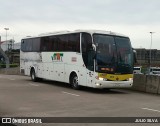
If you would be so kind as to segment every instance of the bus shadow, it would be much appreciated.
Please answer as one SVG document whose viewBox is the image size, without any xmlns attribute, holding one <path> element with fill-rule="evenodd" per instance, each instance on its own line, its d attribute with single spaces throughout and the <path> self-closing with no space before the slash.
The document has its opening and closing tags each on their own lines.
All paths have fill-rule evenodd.
<svg viewBox="0 0 160 126">
<path fill-rule="evenodd" d="M 128 92 L 123 91 L 125 90 L 117 89 L 99 89 L 87 87 L 81 87 L 81 91 L 84 91 L 89 93 L 100 94 L 128 94 Z"/>
<path fill-rule="evenodd" d="M 86 92 L 96 94 L 129 94 L 128 92 L 123 89 L 103 89 L 93 88 L 89 87 L 81 86 L 79 90 L 76 90 L 72 89 L 71 85 L 70 84 L 56 81 L 46 80 L 41 80 L 43 81 L 39 81 L 38 84 L 43 84 L 41 85 L 45 84 L 53 86 L 60 87 L 68 89 L 71 89 L 78 92 Z M 26 80 L 30 82 L 36 83 L 38 82 L 34 82 L 30 80 Z"/>
<path fill-rule="evenodd" d="M 66 83 L 56 81 L 48 80 L 43 79 L 43 80 L 37 82 L 40 84 L 45 84 L 54 86 L 67 88 L 71 88 L 71 85 Z"/>
</svg>

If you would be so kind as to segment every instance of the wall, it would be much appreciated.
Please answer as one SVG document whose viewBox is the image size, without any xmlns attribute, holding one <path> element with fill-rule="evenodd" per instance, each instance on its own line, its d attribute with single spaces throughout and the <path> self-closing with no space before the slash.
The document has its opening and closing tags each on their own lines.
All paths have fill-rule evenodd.
<svg viewBox="0 0 160 126">
<path fill-rule="evenodd" d="M 20 68 L 18 67 L 14 67 L 16 68 L 0 68 L 0 74 L 4 74 L 13 75 L 19 75 L 20 73 Z"/>
<path fill-rule="evenodd" d="M 135 74 L 134 76 L 133 85 L 132 89 L 138 91 L 140 91 L 149 93 L 160 94 L 160 76 L 150 75 L 145 75 Z"/>
</svg>

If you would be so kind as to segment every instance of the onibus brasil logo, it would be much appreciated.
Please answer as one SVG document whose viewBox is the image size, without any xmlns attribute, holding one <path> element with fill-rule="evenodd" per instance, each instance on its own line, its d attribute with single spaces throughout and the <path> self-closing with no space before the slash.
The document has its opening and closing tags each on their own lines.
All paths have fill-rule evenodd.
<svg viewBox="0 0 160 126">
<path fill-rule="evenodd" d="M 56 61 L 63 62 L 63 53 L 54 53 L 53 56 L 51 56 L 52 61 Z"/>
</svg>

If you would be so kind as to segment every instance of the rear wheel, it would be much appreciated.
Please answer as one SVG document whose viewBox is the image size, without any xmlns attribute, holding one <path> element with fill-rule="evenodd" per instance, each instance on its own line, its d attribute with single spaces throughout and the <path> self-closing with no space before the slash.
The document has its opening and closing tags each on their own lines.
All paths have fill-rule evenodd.
<svg viewBox="0 0 160 126">
<path fill-rule="evenodd" d="M 71 83 L 73 89 L 78 90 L 80 87 L 78 83 L 78 76 L 75 74 L 74 73 L 71 77 L 70 83 Z"/>
</svg>

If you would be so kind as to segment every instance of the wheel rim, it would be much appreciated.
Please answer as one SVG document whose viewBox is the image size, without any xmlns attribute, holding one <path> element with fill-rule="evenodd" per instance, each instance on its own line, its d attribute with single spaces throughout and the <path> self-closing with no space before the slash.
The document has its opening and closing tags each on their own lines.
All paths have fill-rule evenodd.
<svg viewBox="0 0 160 126">
<path fill-rule="evenodd" d="M 73 79 L 73 86 L 76 87 L 78 86 L 78 77 L 76 75 Z"/>
<path fill-rule="evenodd" d="M 31 76 L 34 81 L 35 77 L 35 76 L 33 71 Z"/>
</svg>

